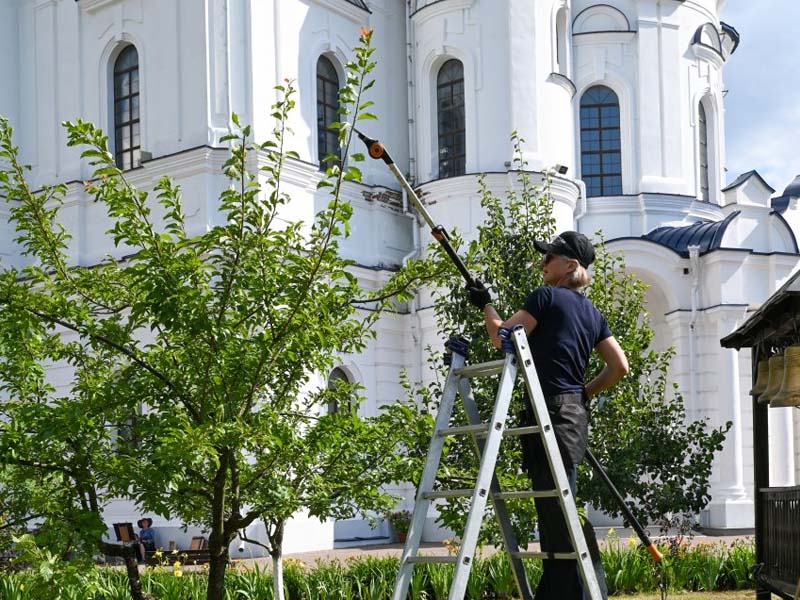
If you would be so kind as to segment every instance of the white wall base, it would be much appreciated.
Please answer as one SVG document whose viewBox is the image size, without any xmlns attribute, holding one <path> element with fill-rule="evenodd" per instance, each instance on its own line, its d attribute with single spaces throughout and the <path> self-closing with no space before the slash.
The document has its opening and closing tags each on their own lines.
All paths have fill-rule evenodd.
<svg viewBox="0 0 800 600">
<path fill-rule="evenodd" d="M 725 499 L 717 501 L 712 501 L 705 510 L 701 512 L 700 519 L 701 526 L 705 528 L 722 529 L 749 529 L 754 527 L 754 502 L 750 499 L 733 500 L 729 499 Z"/>
</svg>

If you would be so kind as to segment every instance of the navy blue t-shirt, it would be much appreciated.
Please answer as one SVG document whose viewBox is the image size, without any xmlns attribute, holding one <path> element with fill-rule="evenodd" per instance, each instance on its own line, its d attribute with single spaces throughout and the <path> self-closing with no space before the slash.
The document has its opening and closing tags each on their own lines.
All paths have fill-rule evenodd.
<svg viewBox="0 0 800 600">
<path fill-rule="evenodd" d="M 591 353 L 598 343 L 612 335 L 605 318 L 589 299 L 579 292 L 567 287 L 544 286 L 536 289 L 528 296 L 523 308 L 536 319 L 537 325 L 528 338 L 538 376 L 545 396 L 552 396 L 565 393 L 579 393 L 583 391 L 585 371 Z"/>
</svg>

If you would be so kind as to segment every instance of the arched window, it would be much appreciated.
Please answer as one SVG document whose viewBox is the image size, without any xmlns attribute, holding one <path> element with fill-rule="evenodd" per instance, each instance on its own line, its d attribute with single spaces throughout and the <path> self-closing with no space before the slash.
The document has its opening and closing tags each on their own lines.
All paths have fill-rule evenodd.
<svg viewBox="0 0 800 600">
<path fill-rule="evenodd" d="M 710 201 L 709 168 L 708 137 L 708 125 L 706 112 L 702 102 L 699 102 L 699 109 L 698 127 L 699 135 L 699 158 L 700 180 L 700 199 L 705 202 Z"/>
<path fill-rule="evenodd" d="M 465 110 L 463 65 L 459 60 L 450 59 L 441 66 L 437 78 L 437 112 L 438 134 L 439 177 L 443 178 L 461 175 L 465 174 L 465 161 L 466 157 L 465 140 Z"/>
<path fill-rule="evenodd" d="M 140 158 L 140 112 L 139 69 L 138 52 L 134 46 L 128 45 L 121 51 L 114 64 L 114 119 L 115 141 L 114 148 L 116 164 L 119 169 L 126 170 L 139 166 Z"/>
<path fill-rule="evenodd" d="M 588 197 L 616 195 L 622 194 L 620 109 L 617 95 L 608 87 L 599 85 L 591 88 L 585 92 L 581 99 L 580 108 L 581 152 L 581 176 L 586 185 Z"/>
<path fill-rule="evenodd" d="M 318 155 L 320 168 L 324 170 L 328 165 L 325 160 L 326 155 L 334 155 L 340 160 L 340 149 L 338 141 L 338 130 L 331 127 L 332 123 L 339 121 L 338 107 L 339 79 L 336 69 L 330 60 L 324 56 L 320 56 L 317 63 L 316 77 L 317 85 L 317 121 Z"/>
<path fill-rule="evenodd" d="M 328 390 L 335 390 L 339 384 L 351 385 L 351 381 L 343 369 L 335 367 L 328 377 Z M 338 400 L 336 399 L 331 400 L 328 405 L 328 411 L 330 415 L 344 410 L 351 412 L 355 409 L 356 405 L 355 401 L 349 397 L 346 406 L 340 406 Z"/>
</svg>

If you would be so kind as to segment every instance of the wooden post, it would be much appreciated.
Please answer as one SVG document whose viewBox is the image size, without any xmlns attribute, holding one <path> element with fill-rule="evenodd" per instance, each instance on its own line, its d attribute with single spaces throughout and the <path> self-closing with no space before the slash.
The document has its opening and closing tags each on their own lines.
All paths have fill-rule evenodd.
<svg viewBox="0 0 800 600">
<path fill-rule="evenodd" d="M 756 564 L 763 563 L 765 559 L 764 518 L 763 495 L 761 490 L 769 487 L 769 451 L 768 404 L 759 403 L 757 395 L 752 397 L 753 418 L 754 485 L 755 537 L 755 546 Z M 753 345 L 751 355 L 751 377 L 754 385 L 757 377 L 757 365 L 760 358 L 758 345 Z M 771 600 L 772 594 L 756 586 L 756 600 Z"/>
</svg>

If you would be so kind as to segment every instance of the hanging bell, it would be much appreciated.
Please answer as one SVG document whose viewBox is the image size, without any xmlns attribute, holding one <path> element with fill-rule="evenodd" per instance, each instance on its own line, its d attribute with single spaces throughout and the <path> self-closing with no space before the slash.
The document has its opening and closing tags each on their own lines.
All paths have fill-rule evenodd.
<svg viewBox="0 0 800 600">
<path fill-rule="evenodd" d="M 780 391 L 783 379 L 784 363 L 784 358 L 783 354 L 777 354 L 769 358 L 768 365 L 768 381 L 767 388 L 758 398 L 758 403 L 769 403 L 772 398 Z"/>
<path fill-rule="evenodd" d="M 758 362 L 756 382 L 749 393 L 754 396 L 760 396 L 767 389 L 769 368 L 768 359 L 763 359 Z"/>
<path fill-rule="evenodd" d="M 784 356 L 784 374 L 780 391 L 775 394 L 770 400 L 770 407 L 800 406 L 800 346 L 791 346 L 786 349 Z"/>
</svg>

